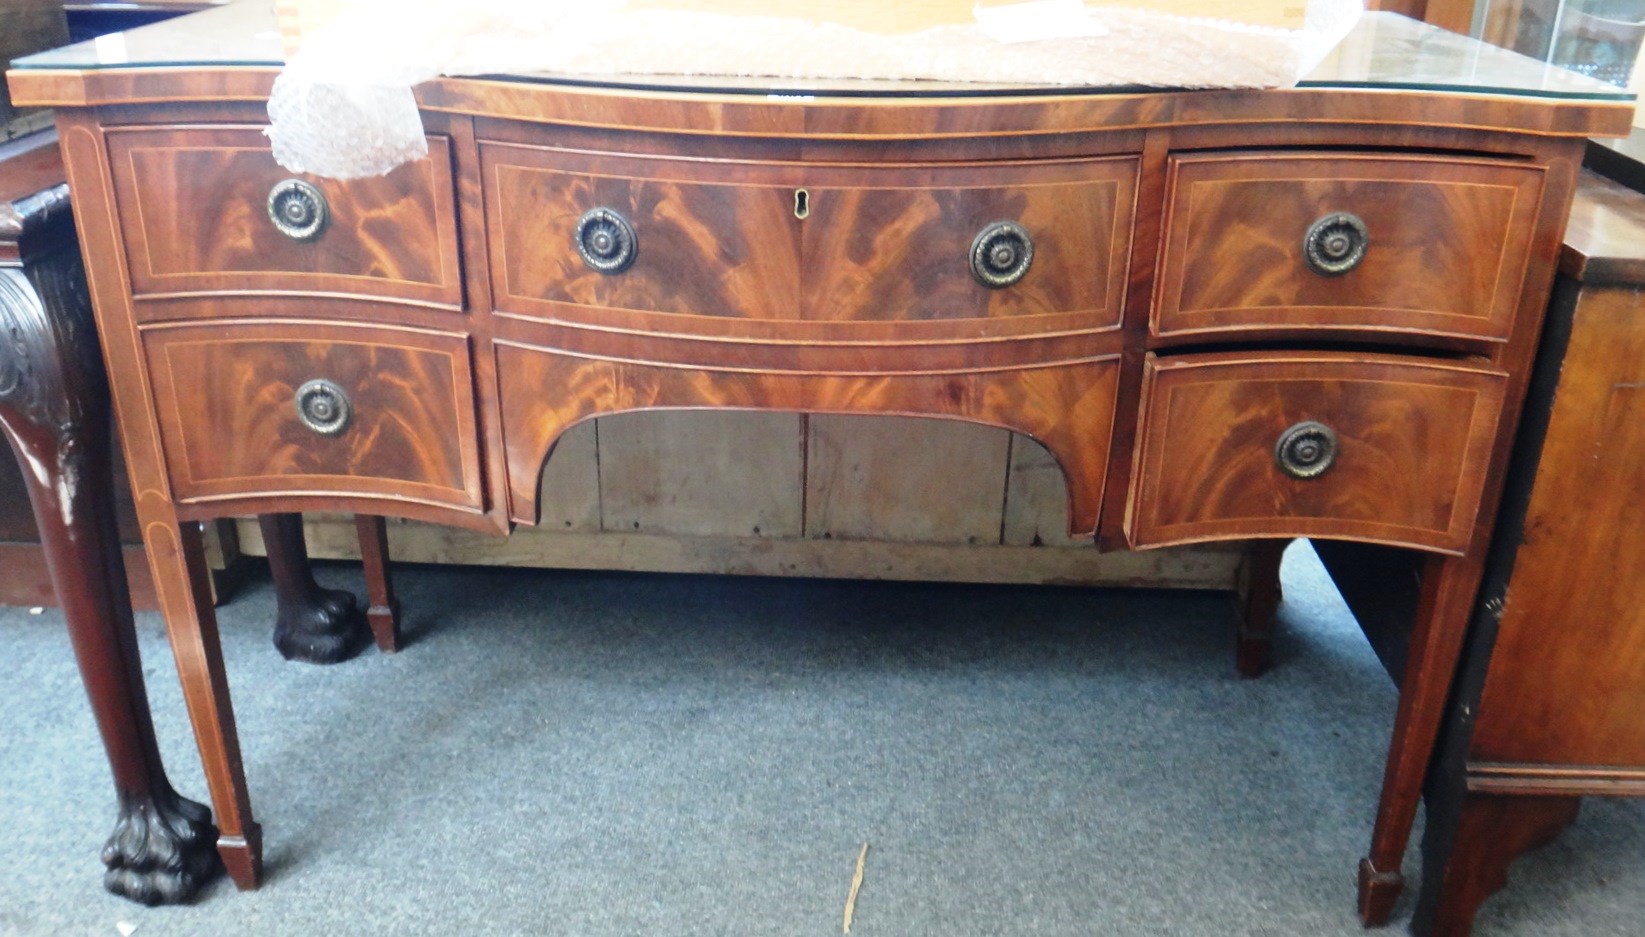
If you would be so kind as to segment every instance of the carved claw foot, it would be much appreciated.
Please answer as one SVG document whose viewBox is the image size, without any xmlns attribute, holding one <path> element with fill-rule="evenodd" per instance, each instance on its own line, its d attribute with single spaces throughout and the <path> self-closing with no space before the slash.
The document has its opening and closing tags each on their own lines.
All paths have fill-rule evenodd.
<svg viewBox="0 0 1645 937">
<path fill-rule="evenodd" d="M 217 829 L 212 825 L 210 810 L 163 787 L 155 796 L 135 795 L 123 797 L 117 826 L 103 849 L 102 859 L 107 869 L 103 883 L 110 892 L 150 906 L 188 902 L 205 885 L 224 871 L 216 847 Z"/>
<path fill-rule="evenodd" d="M 352 594 L 343 590 L 330 590 L 317 587 L 295 597 L 281 596 L 273 640 L 276 648 L 285 659 L 318 664 L 330 664 L 348 660 L 360 652 L 372 639 L 366 619 Z"/>
<path fill-rule="evenodd" d="M 301 514 L 286 513 L 261 515 L 259 521 L 277 597 L 278 608 L 273 643 L 284 659 L 319 664 L 337 663 L 355 656 L 371 639 L 371 631 L 351 592 L 323 588 L 315 581 L 305 546 Z"/>
</svg>

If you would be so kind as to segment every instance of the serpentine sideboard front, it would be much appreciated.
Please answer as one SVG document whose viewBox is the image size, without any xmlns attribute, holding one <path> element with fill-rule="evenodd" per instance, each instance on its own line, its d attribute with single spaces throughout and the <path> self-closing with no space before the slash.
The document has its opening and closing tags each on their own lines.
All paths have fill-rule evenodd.
<svg viewBox="0 0 1645 937">
<path fill-rule="evenodd" d="M 1620 93 L 1392 15 L 1368 15 L 1335 56 L 1295 91 L 1152 92 L 842 83 L 803 89 L 754 81 L 440 79 L 417 88 L 431 154 L 384 176 L 345 182 L 288 174 L 270 158 L 262 112 L 280 59 L 257 4 L 242 4 L 135 33 L 119 63 L 84 45 L 22 61 L 10 77 L 18 101 L 55 107 L 136 500 L 221 832 L 218 848 L 241 888 L 259 883 L 262 842 L 243 775 L 196 521 L 228 515 L 326 510 L 402 516 L 496 532 L 537 521 L 538 478 L 558 436 L 573 423 L 622 410 L 718 408 L 922 416 L 993 424 L 1032 436 L 1054 453 L 1068 481 L 1071 529 L 1111 548 L 1306 536 L 1392 544 L 1428 554 L 1371 849 L 1361 864 L 1361 916 L 1382 922 L 1401 886 L 1400 863 L 1474 594 L 1586 136 L 1625 133 L 1632 106 Z M 166 44 L 166 29 L 190 29 L 191 43 Z"/>
</svg>

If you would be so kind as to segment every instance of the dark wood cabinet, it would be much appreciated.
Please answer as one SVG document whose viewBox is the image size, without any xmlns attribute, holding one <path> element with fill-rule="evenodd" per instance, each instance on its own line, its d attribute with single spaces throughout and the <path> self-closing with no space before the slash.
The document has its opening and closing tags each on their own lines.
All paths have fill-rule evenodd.
<svg viewBox="0 0 1645 937">
<path fill-rule="evenodd" d="M 1518 855 L 1551 839 L 1575 818 L 1582 796 L 1645 796 L 1645 537 L 1645 320 L 1645 195 L 1587 173 L 1574 206 L 1543 346 L 1459 685 L 1429 788 L 1423 896 L 1413 928 L 1421 935 L 1466 936 L 1478 905 L 1506 882 L 1509 865 Z"/>
</svg>

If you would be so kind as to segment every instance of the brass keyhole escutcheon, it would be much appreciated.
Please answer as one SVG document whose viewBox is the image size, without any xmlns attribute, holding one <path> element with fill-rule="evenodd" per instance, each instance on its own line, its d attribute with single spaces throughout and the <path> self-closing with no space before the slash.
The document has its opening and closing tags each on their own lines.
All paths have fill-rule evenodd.
<svg viewBox="0 0 1645 937">
<path fill-rule="evenodd" d="M 794 191 L 794 216 L 800 220 L 804 220 L 809 216 L 811 209 L 809 191 L 803 188 L 799 188 Z"/>
</svg>

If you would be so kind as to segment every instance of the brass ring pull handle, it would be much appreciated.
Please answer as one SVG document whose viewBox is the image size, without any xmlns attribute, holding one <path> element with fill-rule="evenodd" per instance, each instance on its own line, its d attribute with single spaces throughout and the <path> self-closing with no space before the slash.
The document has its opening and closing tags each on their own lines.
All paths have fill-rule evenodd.
<svg viewBox="0 0 1645 937">
<path fill-rule="evenodd" d="M 993 289 L 1008 287 L 1020 281 L 1027 272 L 1032 262 L 1034 250 L 1031 236 L 1022 226 L 1010 221 L 997 221 L 984 227 L 975 238 L 970 249 L 970 265 L 973 276 L 983 286 Z"/>
<path fill-rule="evenodd" d="M 334 382 L 322 378 L 306 382 L 296 390 L 295 403 L 299 419 L 307 428 L 318 434 L 332 436 L 340 434 L 348 425 L 352 416 L 352 405 L 345 391 Z"/>
<path fill-rule="evenodd" d="M 300 179 L 286 179 L 276 184 L 270 191 L 267 206 L 269 218 L 280 233 L 296 241 L 310 241 L 319 237 L 329 222 L 329 208 L 324 194 L 316 187 Z"/>
<path fill-rule="evenodd" d="M 577 250 L 586 266 L 602 274 L 613 275 L 626 270 L 634 261 L 637 254 L 637 238 L 633 227 L 620 213 L 608 208 L 593 208 L 581 216 L 576 227 L 574 239 Z"/>
<path fill-rule="evenodd" d="M 1304 259 L 1310 269 L 1322 276 L 1338 276 L 1348 273 L 1362 262 L 1369 245 L 1369 231 L 1363 220 L 1351 213 L 1335 212 L 1321 217 L 1310 226 L 1303 243 Z"/>
<path fill-rule="evenodd" d="M 1338 454 L 1338 437 L 1330 427 L 1316 421 L 1305 421 L 1293 425 L 1282 433 L 1274 446 L 1274 458 L 1281 471 L 1293 478 L 1304 480 L 1319 477 L 1332 467 Z"/>
</svg>

